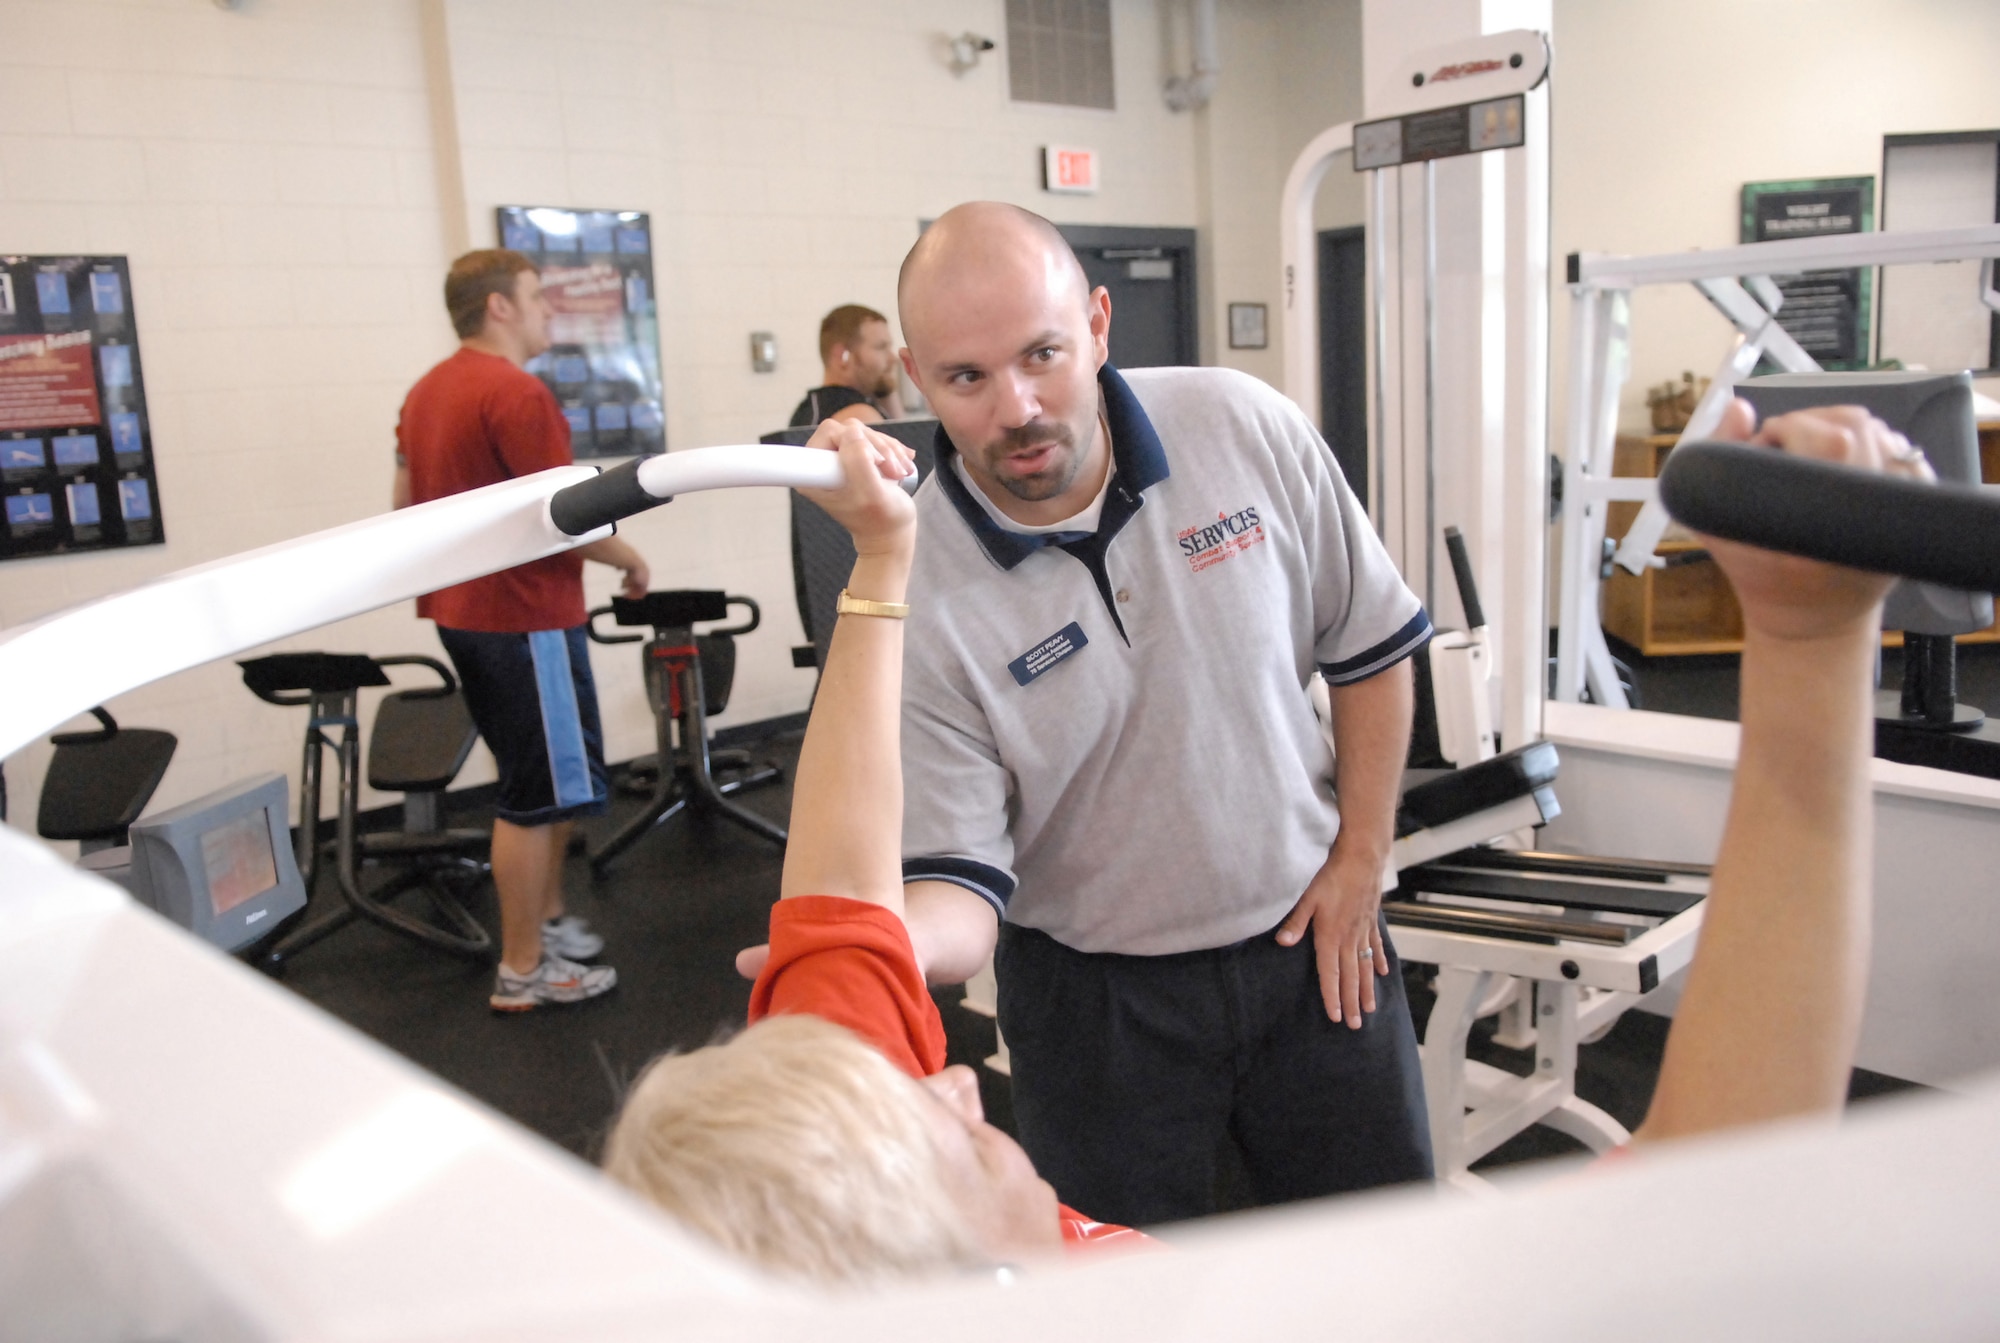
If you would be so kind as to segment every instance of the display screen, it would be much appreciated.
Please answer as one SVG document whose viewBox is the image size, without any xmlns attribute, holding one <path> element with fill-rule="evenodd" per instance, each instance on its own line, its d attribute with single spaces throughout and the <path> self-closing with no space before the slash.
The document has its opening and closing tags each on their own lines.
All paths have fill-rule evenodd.
<svg viewBox="0 0 2000 1343">
<path fill-rule="evenodd" d="M 266 813 L 261 809 L 245 813 L 200 835 L 200 846 L 211 906 L 218 916 L 275 887 L 278 879 Z"/>
</svg>

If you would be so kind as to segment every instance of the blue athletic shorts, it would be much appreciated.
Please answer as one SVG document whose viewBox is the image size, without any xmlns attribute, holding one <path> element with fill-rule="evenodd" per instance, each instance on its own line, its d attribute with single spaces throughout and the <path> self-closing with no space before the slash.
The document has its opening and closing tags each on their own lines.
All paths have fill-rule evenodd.
<svg viewBox="0 0 2000 1343">
<path fill-rule="evenodd" d="M 439 637 L 458 673 L 469 712 L 499 765 L 497 817 L 519 826 L 534 827 L 604 812 L 608 794 L 599 715 L 583 627 L 525 633 L 468 632 L 439 626 Z"/>
</svg>

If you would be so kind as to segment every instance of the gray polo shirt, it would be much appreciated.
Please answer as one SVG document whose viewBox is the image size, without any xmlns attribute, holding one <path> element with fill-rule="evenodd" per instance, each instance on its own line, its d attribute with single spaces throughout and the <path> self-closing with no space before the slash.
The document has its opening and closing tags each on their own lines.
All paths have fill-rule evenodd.
<svg viewBox="0 0 2000 1343">
<path fill-rule="evenodd" d="M 909 599 L 903 723 L 905 879 L 954 881 L 991 901 L 1004 917 L 1083 951 L 1164 954 L 1226 945 L 1275 927 L 1325 860 L 1340 824 L 1332 793 L 1332 762 L 1304 690 L 1316 665 L 1335 686 L 1369 678 L 1414 652 L 1431 634 L 1426 612 L 1398 575 L 1323 441 L 1295 406 L 1261 381 L 1228 369 L 1146 369 L 1123 375 L 1107 364 L 1100 378 L 1116 469 L 1096 532 L 1029 536 L 998 527 L 953 470 L 937 469 L 918 494 L 920 537 Z M 940 429 L 940 466 L 953 449 Z"/>
</svg>

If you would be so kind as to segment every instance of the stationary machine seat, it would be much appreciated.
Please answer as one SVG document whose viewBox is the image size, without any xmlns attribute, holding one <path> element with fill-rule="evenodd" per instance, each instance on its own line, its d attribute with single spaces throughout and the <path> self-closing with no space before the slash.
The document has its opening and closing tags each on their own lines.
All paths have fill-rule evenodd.
<svg viewBox="0 0 2000 1343">
<path fill-rule="evenodd" d="M 36 829 L 43 839 L 79 841 L 85 853 L 126 844 L 128 827 L 137 819 L 161 782 L 178 744 L 174 734 L 154 729 L 121 727 L 109 712 L 100 707 L 91 711 L 101 724 L 99 729 L 57 734 L 50 739 L 54 750 L 41 790 Z"/>
<path fill-rule="evenodd" d="M 1553 786 L 1560 764 L 1555 746 L 1547 742 L 1535 742 L 1474 764 L 1410 782 L 1399 800 L 1393 865 L 1400 871 L 1488 841 L 1509 832 L 1541 826 L 1561 815 Z"/>
<path fill-rule="evenodd" d="M 478 732 L 462 696 L 454 690 L 405 690 L 387 695 L 378 706 L 368 746 L 368 783 L 379 791 L 404 793 L 441 791 L 456 777 L 478 740 Z"/>
<path fill-rule="evenodd" d="M 650 803 L 588 855 L 593 871 L 600 875 L 631 845 L 681 811 L 721 817 L 781 845 L 787 841 L 786 829 L 728 800 L 731 795 L 780 780 L 783 772 L 774 764 L 753 762 L 745 752 L 711 749 L 706 717 L 726 708 L 736 663 L 735 637 L 755 631 L 761 623 L 761 609 L 754 599 L 717 590 L 663 590 L 636 599 L 620 598 L 590 612 L 589 638 L 603 644 L 645 643 L 642 652 L 646 690 L 656 723 L 656 753 L 629 766 L 627 776 L 650 784 Z M 732 605 L 748 611 L 745 622 L 695 633 L 694 625 L 726 619 Z M 597 619 L 608 615 L 621 627 L 651 627 L 652 636 L 603 633 Z"/>
<path fill-rule="evenodd" d="M 265 965 L 272 969 L 359 917 L 438 949 L 486 962 L 497 955 L 491 938 L 463 904 L 487 876 L 487 832 L 442 826 L 442 798 L 478 738 L 452 670 L 432 657 L 409 655 L 378 658 L 360 654 L 310 652 L 274 654 L 240 663 L 247 688 L 271 704 L 309 707 L 302 767 L 297 848 L 298 866 L 309 893 L 314 887 L 323 850 L 318 841 L 323 753 L 334 751 L 339 805 L 332 851 L 343 907 L 289 934 L 265 955 Z M 361 834 L 357 821 L 361 771 L 357 709 L 358 690 L 391 685 L 387 667 L 422 666 L 437 675 L 437 685 L 395 692 L 381 700 L 368 745 L 367 777 L 373 788 L 404 794 L 402 830 Z M 417 917 L 388 903 L 410 889 L 423 890 L 434 918 Z M 370 886 L 362 875 L 363 866 L 392 869 L 387 879 Z"/>
</svg>

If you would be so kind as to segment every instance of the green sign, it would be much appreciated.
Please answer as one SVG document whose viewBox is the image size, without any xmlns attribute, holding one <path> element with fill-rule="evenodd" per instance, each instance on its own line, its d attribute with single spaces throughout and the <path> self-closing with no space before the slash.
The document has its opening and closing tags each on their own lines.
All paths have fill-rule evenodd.
<svg viewBox="0 0 2000 1343">
<path fill-rule="evenodd" d="M 1869 365 L 1873 269 L 1864 267 L 1771 277 L 1785 299 L 1777 314 L 1778 324 L 1827 370 L 1858 369 Z M 1874 231 L 1874 177 L 1862 177 L 1776 181 L 1745 184 L 1742 190 L 1741 242 L 1749 243 Z"/>
</svg>

